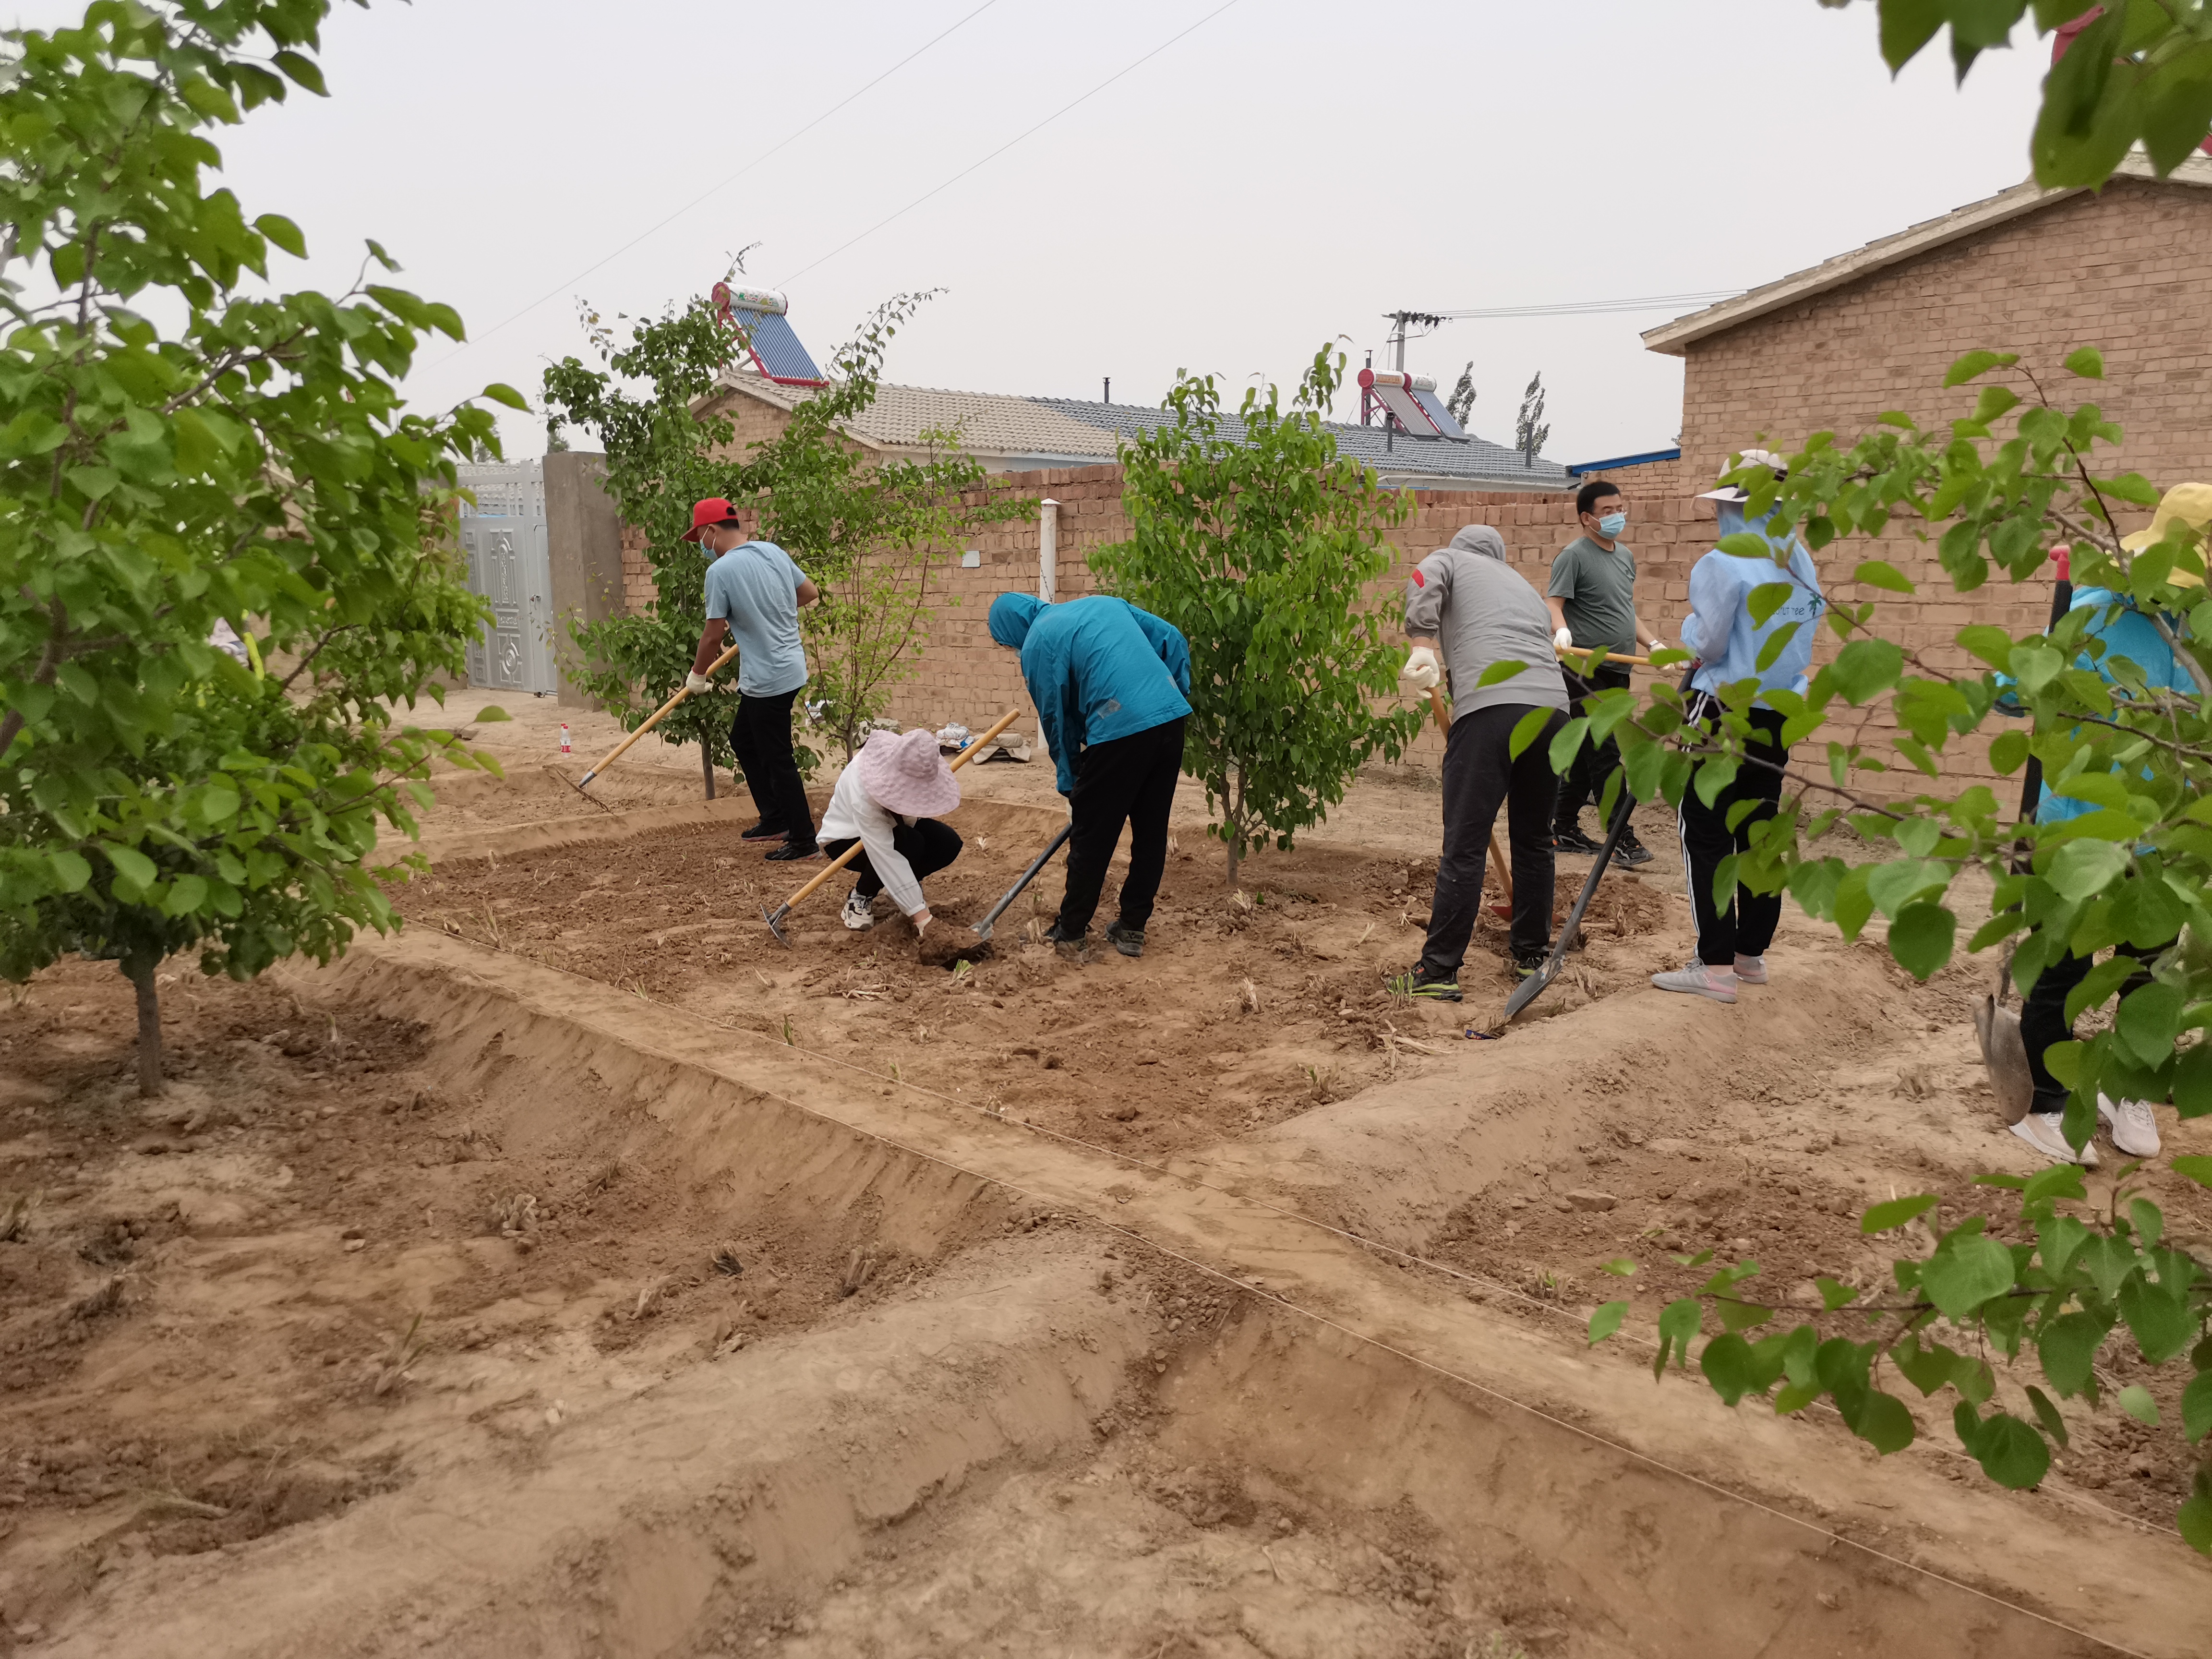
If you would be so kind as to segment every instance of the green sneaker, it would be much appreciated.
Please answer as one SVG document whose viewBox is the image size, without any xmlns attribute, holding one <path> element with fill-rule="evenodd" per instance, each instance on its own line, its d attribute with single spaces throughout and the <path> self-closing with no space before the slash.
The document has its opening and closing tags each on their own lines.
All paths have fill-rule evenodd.
<svg viewBox="0 0 2212 1659">
<path fill-rule="evenodd" d="M 1433 976 L 1425 964 L 1419 964 L 1405 972 L 1386 977 L 1385 988 L 1390 994 L 1416 999 L 1458 1002 L 1462 1000 L 1462 993 L 1455 976 Z"/>
<path fill-rule="evenodd" d="M 1524 955 L 1516 954 L 1514 964 L 1516 975 L 1524 980 L 1534 975 L 1544 968 L 1549 958 L 1547 951 Z"/>
</svg>

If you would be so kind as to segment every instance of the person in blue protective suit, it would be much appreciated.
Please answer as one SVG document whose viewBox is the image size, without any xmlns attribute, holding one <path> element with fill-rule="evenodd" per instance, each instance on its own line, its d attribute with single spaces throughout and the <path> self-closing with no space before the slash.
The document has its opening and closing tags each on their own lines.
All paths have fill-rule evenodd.
<svg viewBox="0 0 2212 1659">
<path fill-rule="evenodd" d="M 2012 1132 L 2052 1161 L 2097 1164 L 2094 1139 L 2077 1154 L 2066 1142 L 2060 1126 L 2069 1089 L 2053 1076 L 2044 1061 L 2048 1048 L 2073 1036 L 2064 1006 L 2069 994 L 2090 973 L 2094 957 L 2069 953 L 2045 967 L 2023 1000 L 2020 1026 L 2034 1088 L 2029 1109 Z M 2201 693 L 2153 621 L 2130 596 L 2101 587 L 2086 586 L 2075 590 L 2069 611 L 2093 612 L 2085 637 L 2102 641 L 2105 649 L 2094 659 L 2085 651 L 2075 665 L 2096 672 L 2119 701 L 2133 694 L 2115 681 L 2113 665 L 2123 659 L 2136 666 L 2148 692 L 2171 691 L 2195 699 Z M 2100 1093 L 2097 1099 L 2099 1119 L 2108 1127 L 2116 1150 L 2130 1157 L 2154 1157 L 2162 1146 L 2153 1108 L 2143 1100 L 2112 1100 Z M 2123 546 L 2133 552 L 2164 538 L 2168 525 L 2177 518 L 2203 533 L 2212 520 L 2212 486 L 2184 483 L 2168 491 L 2150 527 L 2123 539 Z M 2036 807 L 2036 820 L 2044 823 L 2063 822 L 2098 810 L 2093 803 L 2045 790 Z M 2123 987 L 2123 995 L 2148 981 L 2148 963 L 2163 947 L 2137 951 L 2123 943 L 2119 951 L 2145 958 L 2145 969 Z M 2177 568 L 2168 579 L 2176 584 L 2202 586 L 2202 578 Z"/>
<path fill-rule="evenodd" d="M 1755 894 L 1740 884 L 1724 908 L 1714 900 L 1715 877 L 1725 858 L 1747 851 L 1753 830 L 1776 812 L 1789 752 L 1782 739 L 1784 714 L 1758 701 L 1743 712 L 1752 726 L 1750 752 L 1735 776 L 1707 805 L 1694 789 L 1685 791 L 1677 822 L 1698 933 L 1698 955 L 1682 969 L 1653 975 L 1656 988 L 1733 1004 L 1740 985 L 1767 983 L 1765 954 L 1779 924 L 1781 894 Z M 1769 541 L 1778 550 L 1787 547 L 1786 565 L 1764 555 L 1740 556 L 1713 548 L 1693 565 L 1689 585 L 1690 614 L 1681 629 L 1682 644 L 1698 656 L 1687 712 L 1692 720 L 1711 720 L 1723 713 L 1722 690 L 1750 680 L 1759 695 L 1773 690 L 1804 694 L 1819 619 L 1826 605 L 1810 555 L 1795 535 Z M 1747 490 L 1725 485 L 1700 496 L 1716 501 L 1717 540 L 1743 532 L 1765 532 L 1765 519 L 1746 516 Z M 1764 622 L 1753 620 L 1749 599 L 1758 588 L 1787 581 L 1795 592 Z M 1763 649 L 1772 635 L 1794 623 L 1796 629 L 1772 663 L 1759 666 Z M 1786 476 L 1782 459 L 1768 451 L 1751 450 L 1741 459 Z M 1732 811 L 1744 801 L 1753 805 L 1738 819 Z"/>
<path fill-rule="evenodd" d="M 1109 860 L 1125 822 L 1131 826 L 1130 863 L 1107 939 L 1126 957 L 1139 957 L 1164 869 L 1170 808 L 1182 764 L 1190 679 L 1189 649 L 1182 634 L 1169 623 L 1119 599 L 1095 595 L 1051 606 L 1028 594 L 1000 594 L 988 611 L 988 629 L 996 643 L 1018 650 L 1024 677 L 1056 768 L 1058 788 L 1069 799 L 1073 826 L 1066 885 L 1058 916 L 1046 938 L 1066 952 L 1080 951 L 1099 901 Z"/>
</svg>

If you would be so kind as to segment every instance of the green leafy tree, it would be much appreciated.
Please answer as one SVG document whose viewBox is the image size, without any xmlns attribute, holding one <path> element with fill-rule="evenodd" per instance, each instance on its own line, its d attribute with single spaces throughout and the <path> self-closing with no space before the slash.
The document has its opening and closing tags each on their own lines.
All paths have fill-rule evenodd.
<svg viewBox="0 0 2212 1659">
<path fill-rule="evenodd" d="M 2030 145 L 2035 179 L 2046 188 L 2101 185 L 2135 145 L 2142 144 L 2160 176 L 2165 176 L 2200 146 L 2212 130 L 2212 7 L 2199 0 L 2128 0 L 2100 7 L 2096 0 L 1878 0 L 1881 52 L 1893 71 L 1899 70 L 1946 29 L 1955 71 L 1961 82 L 1983 52 L 2008 46 L 2017 26 L 2032 13 L 2035 31 L 2045 35 L 2095 14 L 2048 73 Z M 1839 9 L 1852 0 L 1819 0 L 1823 6 Z"/>
<path fill-rule="evenodd" d="M 889 343 L 927 295 L 901 295 L 879 309 L 833 361 L 830 386 L 799 404 L 781 432 L 733 456 L 734 425 L 726 415 L 696 413 L 741 343 L 704 298 L 635 326 L 629 344 L 618 347 L 595 313 L 586 319 L 608 371 L 591 370 L 572 357 L 546 371 L 545 399 L 562 421 L 594 431 L 608 453 L 608 485 L 627 521 L 644 532 L 658 598 L 647 612 L 571 628 L 594 666 L 578 683 L 632 727 L 684 683 L 704 624 L 705 555 L 683 540 L 694 501 L 718 495 L 757 510 L 760 535 L 790 551 L 823 596 L 801 615 L 819 724 L 850 756 L 927 643 L 931 579 L 950 549 L 966 532 L 1022 512 L 1022 502 L 985 492 L 983 467 L 948 434 L 932 434 L 922 458 L 878 460 L 848 436 L 845 428 L 875 401 Z M 727 759 L 734 678 L 722 691 L 689 699 L 658 729 L 675 741 L 701 743 L 704 767 Z M 801 768 L 811 774 L 819 757 L 802 745 Z M 623 383 L 643 382 L 649 393 L 634 396 Z"/>
<path fill-rule="evenodd" d="M 318 0 L 180 0 L 163 8 L 96 3 L 76 28 L 5 35 L 0 301 L 12 321 L 0 358 L 0 974 L 19 981 L 70 951 L 118 960 L 138 990 L 141 1087 L 161 1087 L 156 968 L 167 955 L 198 948 L 201 969 L 244 978 L 296 951 L 327 961 L 362 927 L 396 925 L 386 895 L 363 866 L 382 820 L 411 834 L 433 756 L 477 764 L 451 734 L 400 725 L 393 710 L 460 668 L 485 613 L 441 547 L 449 531 L 457 461 L 495 441 L 492 414 L 471 404 L 436 418 L 407 411 L 397 390 L 424 331 L 462 336 L 453 311 L 367 279 L 342 296 L 275 291 L 268 251 L 305 256 L 298 228 L 274 213 L 249 220 L 231 191 L 206 184 L 221 155 L 208 135 L 298 85 L 319 94 Z M 251 647 L 245 666 L 208 642 L 224 622 Z M 367 264 L 397 269 L 373 242 Z"/>
<path fill-rule="evenodd" d="M 1790 458 L 1786 482 L 1758 465 L 1733 473 L 1768 532 L 1724 536 L 1723 551 L 1787 560 L 1767 539 L 1790 528 L 1832 560 L 1856 536 L 1928 546 L 1954 592 L 2035 576 L 2057 544 L 2069 547 L 2078 605 L 2045 634 L 2015 637 L 1988 623 L 1962 627 L 1948 661 L 1899 644 L 1877 599 L 1831 605 L 1826 619 L 1842 643 L 1802 696 L 1745 681 L 1720 689 L 1721 716 L 1692 722 L 1673 687 L 1599 694 L 1587 734 L 1614 733 L 1638 799 L 1714 798 L 1741 769 L 1778 764 L 1747 742 L 1753 700 L 1783 713 L 1790 746 L 1779 811 L 1717 875 L 1716 891 L 1782 891 L 1853 939 L 1881 915 L 1893 959 L 1923 981 L 1966 951 L 2005 951 L 2011 975 L 2027 989 L 2061 957 L 2128 945 L 2069 995 L 2069 1015 L 2118 1005 L 2106 1030 L 2051 1048 L 2045 1063 L 2071 1090 L 2063 1131 L 2077 1149 L 2094 1131 L 2096 1095 L 2172 1102 L 2185 1119 L 2212 1113 L 2212 618 L 2202 536 L 2178 518 L 2155 544 L 2129 551 L 2116 515 L 2154 505 L 2159 492 L 2110 459 L 2123 434 L 2093 401 L 2068 402 L 2053 387 L 2100 380 L 2101 355 L 2082 349 L 2053 377 L 2006 353 L 1972 351 L 1951 368 L 1946 386 L 1979 386 L 1972 411 L 1933 430 L 1895 412 L 1848 444 L 1816 432 Z M 2181 1366 L 2179 1427 L 2191 1446 L 2212 1432 L 2212 1356 L 2206 1265 L 2161 1243 L 2162 1217 L 2148 1200 L 2116 1198 L 2101 1224 L 2062 1208 L 2081 1195 L 2063 1170 L 2025 1183 L 2021 1222 L 2034 1242 L 1999 1244 L 1991 1218 L 1971 1215 L 1934 1234 L 1930 1253 L 1895 1264 L 1903 1300 L 1869 1311 L 1881 1333 L 1853 1345 L 1840 1335 L 1741 1342 L 1718 1278 L 1700 1296 L 1723 1311 L 1726 1346 L 1700 1366 L 1731 1400 L 1789 1378 L 1776 1408 L 1792 1411 L 1825 1393 L 1860 1433 L 1887 1451 L 1911 1437 L 1910 1416 L 1871 1390 L 1872 1365 L 1885 1355 L 1913 1382 L 1952 1376 L 1926 1347 L 1939 1319 L 2042 1375 L 2032 1418 L 1978 1416 L 1989 1395 L 1978 1379 L 1960 1382 L 1959 1438 L 2000 1480 L 2033 1485 L 2065 1429 L 2049 1397 L 2099 1399 L 2090 1363 L 2124 1328 L 2148 1367 Z M 1948 781 L 1944 758 L 1990 732 L 1989 759 L 2002 775 L 2038 762 L 2045 789 L 2083 810 L 2047 823 L 2007 810 L 1989 786 Z M 2188 682 L 2179 690 L 2112 650 L 2093 628 L 2117 618 L 2124 602 L 2150 620 Z M 2212 1462 L 2198 1461 L 2180 1523 L 2193 1546 L 2212 1552 Z M 1887 559 L 1864 557 L 1850 571 L 1859 586 L 1917 602 L 1921 588 Z M 1661 1337 L 1684 1353 L 1698 1330 L 1695 1297 L 1662 1315 Z M 1987 915 L 1960 915 L 1957 878 L 1978 866 L 1992 884 Z M 1851 738 L 1881 711 L 1895 721 L 1891 760 Z M 1778 574 L 1748 597 L 1754 620 L 1768 618 L 1793 590 Z M 1851 834 L 1873 856 L 1850 862 L 1816 846 L 1831 829 Z M 2176 1170 L 2212 1186 L 2212 1159 L 2174 1158 Z M 1866 1231 L 1887 1231 L 1908 1212 L 1877 1206 Z M 2145 1390 L 2131 1386 L 2118 1403 L 2149 1419 Z M 1772 662 L 1799 623 L 1778 629 L 1764 650 Z M 2128 990 L 2142 958 L 2150 982 Z"/>
<path fill-rule="evenodd" d="M 1952 1433 L 1991 1480 L 2017 1491 L 2039 1485 L 2072 1437 L 2058 1401 L 2078 1399 L 2093 1410 L 2108 1403 L 2170 1437 L 2171 1453 L 2186 1461 L 2212 1432 L 2212 1273 L 2165 1239 L 2165 1215 L 2121 1176 L 2101 1210 L 2090 1202 L 2079 1166 L 2059 1165 L 2033 1176 L 1983 1176 L 1978 1184 L 2017 1194 L 2009 1239 L 1998 1236 L 1999 1220 L 1978 1212 L 1946 1218 L 1937 1194 L 1917 1194 L 1871 1206 L 1861 1218 L 1863 1236 L 1890 1234 L 1918 1224 L 1926 1249 L 1894 1261 L 1894 1286 L 1869 1292 L 1825 1274 L 1815 1280 L 1820 1309 L 1786 1309 L 1758 1295 L 1759 1264 L 1748 1260 L 1720 1267 L 1692 1293 L 1671 1300 L 1658 1315 L 1654 1376 L 1687 1370 L 1694 1346 L 1699 1373 L 1729 1406 L 1755 1398 L 1789 1415 L 1826 1400 L 1852 1432 L 1887 1455 L 1909 1446 L 1919 1434 L 1909 1397 L 1949 1404 Z M 2176 1520 L 2191 1547 L 2212 1554 L 2212 1474 L 2201 1457 Z M 2131 1346 L 2145 1368 L 2178 1367 L 2191 1374 L 2159 1395 L 2142 1382 L 2118 1382 L 2110 1351 Z M 1630 1304 L 1620 1299 L 1598 1308 L 1589 1327 L 1594 1346 L 1620 1331 Z M 2040 1379 L 2019 1384 L 2014 1409 L 1996 1403 L 2000 1381 L 1992 1359 Z M 2212 1158 L 2175 1158 L 2176 1170 L 2212 1188 Z M 1673 1258 L 1682 1267 L 1710 1266 L 1711 1250 Z M 1608 1267 L 1625 1276 L 1637 1268 L 1625 1259 Z"/>
<path fill-rule="evenodd" d="M 1275 386 L 1247 390 L 1231 428 L 1213 377 L 1181 376 L 1166 399 L 1174 418 L 1122 449 L 1131 539 L 1095 554 L 1092 565 L 1107 590 L 1168 621 L 1183 633 L 1191 651 L 1191 705 L 1184 769 L 1206 787 L 1213 833 L 1227 843 L 1230 885 L 1248 851 L 1272 840 L 1282 849 L 1340 800 L 1358 769 L 1371 758 L 1402 755 L 1426 714 L 1420 708 L 1376 708 L 1395 695 L 1401 655 L 1369 593 L 1394 561 L 1382 531 L 1404 517 L 1405 502 L 1358 461 L 1341 456 L 1321 416 L 1343 374 L 1344 356 L 1325 346 L 1309 366 L 1288 409 Z"/>
</svg>

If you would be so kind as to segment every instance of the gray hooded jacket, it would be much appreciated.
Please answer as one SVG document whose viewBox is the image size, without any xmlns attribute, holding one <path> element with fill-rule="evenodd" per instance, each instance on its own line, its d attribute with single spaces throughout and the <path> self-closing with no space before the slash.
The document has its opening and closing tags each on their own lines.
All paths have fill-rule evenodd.
<svg viewBox="0 0 2212 1659">
<path fill-rule="evenodd" d="M 1505 705 L 1568 708 L 1569 701 L 1552 642 L 1553 630 L 1547 607 L 1534 588 L 1506 562 L 1506 549 L 1497 530 L 1477 524 L 1460 529 L 1449 544 L 1424 557 L 1410 577 L 1405 592 L 1407 633 L 1437 636 L 1452 691 L 1453 720 L 1480 708 Z M 1482 673 L 1501 659 L 1527 664 L 1522 672 L 1488 687 L 1478 687 Z"/>
</svg>

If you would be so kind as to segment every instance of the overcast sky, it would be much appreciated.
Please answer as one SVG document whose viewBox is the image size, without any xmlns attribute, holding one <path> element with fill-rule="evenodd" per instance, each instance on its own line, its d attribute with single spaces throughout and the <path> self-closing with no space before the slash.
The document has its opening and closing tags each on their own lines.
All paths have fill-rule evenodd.
<svg viewBox="0 0 2212 1659">
<path fill-rule="evenodd" d="M 328 100 L 302 95 L 217 137 L 246 210 L 288 213 L 309 238 L 307 270 L 278 257 L 284 285 L 343 287 L 373 235 L 406 266 L 405 283 L 461 310 L 472 343 L 429 349 L 410 385 L 418 400 L 443 404 L 499 380 L 536 398 L 544 363 L 585 349 L 574 301 L 635 313 L 707 289 L 747 245 L 750 278 L 787 290 L 798 334 L 823 359 L 876 303 L 899 290 L 943 289 L 892 348 L 890 379 L 958 389 L 1096 398 L 1110 374 L 1116 401 L 1157 403 L 1179 368 L 1291 381 L 1322 341 L 1341 336 L 1355 368 L 1388 331 L 1382 313 L 1638 297 L 1753 286 L 2018 182 L 2046 49 L 2022 27 L 2020 50 L 1988 56 L 1960 91 L 1939 46 L 1893 83 L 1877 57 L 1873 4 L 1831 11 L 1809 0 L 1366 0 L 1364 4 L 1222 0 L 870 0 L 769 7 L 729 0 L 380 0 L 366 12 L 343 6 L 325 35 Z M 1448 387 L 1471 358 L 1480 393 L 1473 428 L 1509 443 L 1522 389 L 1539 369 L 1550 392 L 1551 457 L 1571 462 L 1668 446 L 1679 432 L 1680 365 L 1641 348 L 1662 312 L 1452 324 L 1411 346 L 1408 366 Z M 758 159 L 948 27 L 951 33 L 785 149 Z M 0 9 L 33 27 L 75 18 L 82 6 L 22 0 Z M 542 424 L 507 416 L 509 453 L 542 451 Z M 1121 78 L 994 158 L 989 154 L 1132 64 Z"/>
</svg>

